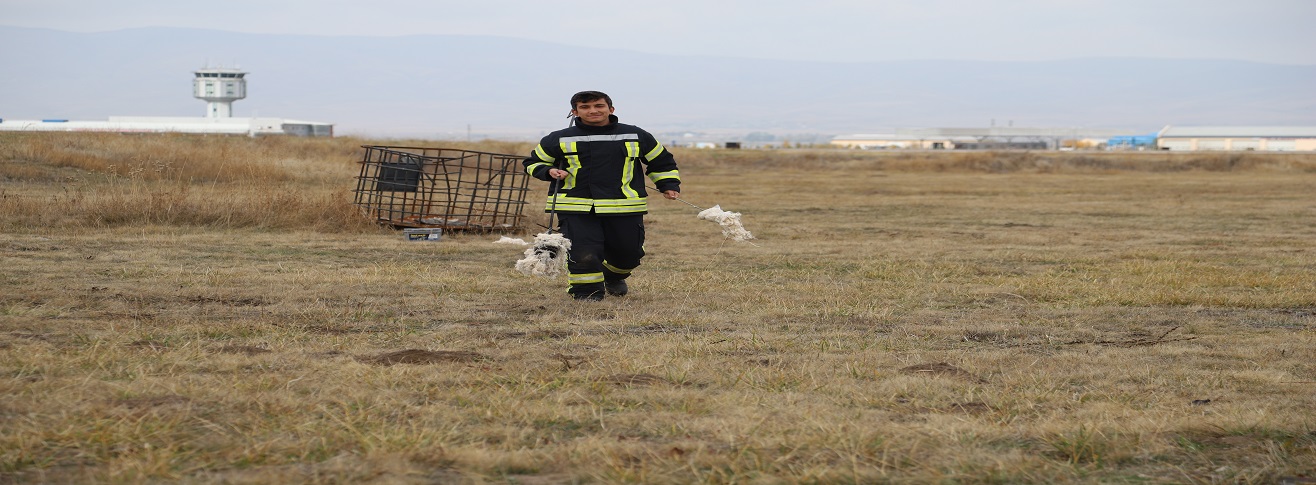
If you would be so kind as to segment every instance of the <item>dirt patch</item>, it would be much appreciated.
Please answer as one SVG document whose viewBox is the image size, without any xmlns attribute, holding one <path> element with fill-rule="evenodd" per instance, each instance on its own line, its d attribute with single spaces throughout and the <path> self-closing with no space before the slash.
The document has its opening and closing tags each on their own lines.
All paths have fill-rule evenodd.
<svg viewBox="0 0 1316 485">
<path fill-rule="evenodd" d="M 178 405 L 190 403 L 190 399 L 183 396 L 175 395 L 167 395 L 165 396 L 148 396 L 120 399 L 115 401 L 115 404 L 131 409 L 146 409 L 178 404 Z"/>
<path fill-rule="evenodd" d="M 136 340 L 125 345 L 132 348 L 159 352 L 167 350 L 170 348 L 166 344 L 149 340 Z"/>
<path fill-rule="evenodd" d="M 272 352 L 268 349 L 253 346 L 235 345 L 228 345 L 216 349 L 218 352 L 234 354 L 257 355 Z"/>
<path fill-rule="evenodd" d="M 637 374 L 618 374 L 610 375 L 600 379 L 600 382 L 608 383 L 623 386 L 639 386 L 662 385 L 678 385 L 680 384 L 655 375 L 643 373 Z"/>
<path fill-rule="evenodd" d="M 356 333 L 362 333 L 359 329 L 344 327 L 338 327 L 323 325 L 312 325 L 305 327 L 305 331 L 312 334 L 327 335 L 340 335 Z"/>
<path fill-rule="evenodd" d="M 960 413 L 972 415 L 977 415 L 993 411 L 996 411 L 994 407 L 985 403 L 976 402 L 955 403 L 940 409 L 939 412 L 946 413 Z"/>
<path fill-rule="evenodd" d="M 357 357 L 360 362 L 378 365 L 413 364 L 428 364 L 474 362 L 488 360 L 486 356 L 475 352 L 463 351 L 432 351 L 417 349 L 407 349 L 369 357 Z"/>
<path fill-rule="evenodd" d="M 963 339 L 968 342 L 1000 342 L 1008 339 L 1001 332 L 974 330 L 973 330 L 963 332 Z"/>
<path fill-rule="evenodd" d="M 564 370 L 570 370 L 578 366 L 591 360 L 588 356 L 583 356 L 571 354 L 553 353 L 549 357 L 560 362 L 564 365 Z"/>
<path fill-rule="evenodd" d="M 1308 432 L 1292 434 L 1283 434 L 1273 435 L 1264 433 L 1225 434 L 1212 431 L 1187 431 L 1179 434 L 1181 437 L 1196 441 L 1204 446 L 1221 449 L 1236 449 L 1251 448 L 1260 450 L 1278 444 L 1287 442 L 1297 446 L 1316 444 L 1316 433 Z"/>
<path fill-rule="evenodd" d="M 1163 343 L 1193 340 L 1198 338 L 1197 336 L 1167 339 L 1165 338 L 1181 326 L 1174 326 L 1157 337 L 1152 339 L 1152 334 L 1144 331 L 1140 331 L 1130 332 L 1130 337 L 1123 340 L 1101 340 L 1089 341 L 1077 340 L 1066 343 L 1069 344 L 1091 344 L 1107 346 L 1126 347 L 1149 346 Z"/>
<path fill-rule="evenodd" d="M 926 414 L 930 413 L 943 414 L 955 414 L 978 415 L 994 411 L 997 408 L 982 402 L 975 401 L 971 402 L 956 403 L 941 407 L 915 407 L 911 409 L 912 412 Z"/>
<path fill-rule="evenodd" d="M 195 296 L 187 297 L 186 301 L 196 304 L 216 304 L 230 306 L 246 307 L 253 306 L 264 306 L 272 304 L 268 301 L 259 297 L 214 296 L 196 295 Z"/>
<path fill-rule="evenodd" d="M 17 244 L 10 244 L 9 248 L 14 251 L 25 252 L 54 251 L 60 251 L 66 249 L 66 248 L 58 246 L 50 246 L 46 247 L 32 246 Z"/>
<path fill-rule="evenodd" d="M 507 478 L 510 483 L 514 483 L 526 485 L 549 485 L 565 483 L 573 483 L 577 481 L 571 474 L 548 474 L 546 475 L 507 475 Z M 458 478 L 466 478 L 459 475 Z"/>
<path fill-rule="evenodd" d="M 365 324 L 343 324 L 331 323 L 329 324 L 321 324 L 307 325 L 303 327 L 294 326 L 290 328 L 303 328 L 306 332 L 323 335 L 342 335 L 355 334 L 380 333 L 392 330 L 385 325 Z"/>
<path fill-rule="evenodd" d="M 948 377 L 963 380 L 970 382 L 986 384 L 986 380 L 976 375 L 950 364 L 944 363 L 937 363 L 919 364 L 901 368 L 900 372 L 913 375 L 931 376 Z"/>
<path fill-rule="evenodd" d="M 702 333 L 707 331 L 701 328 L 690 326 L 670 326 L 658 324 L 645 325 L 645 326 L 625 328 L 619 331 L 620 333 L 638 335 L 672 333 Z"/>
<path fill-rule="evenodd" d="M 309 325 L 304 327 L 307 333 L 322 335 L 333 335 L 364 334 L 379 333 L 384 329 L 375 329 L 375 327 L 369 326 L 334 325 L 334 323 L 329 323 L 329 325 Z"/>
<path fill-rule="evenodd" d="M 503 334 L 503 338 L 522 338 L 536 340 L 551 340 L 569 338 L 577 333 L 565 330 L 538 330 L 536 331 L 527 332 L 519 331 L 507 332 Z"/>
</svg>

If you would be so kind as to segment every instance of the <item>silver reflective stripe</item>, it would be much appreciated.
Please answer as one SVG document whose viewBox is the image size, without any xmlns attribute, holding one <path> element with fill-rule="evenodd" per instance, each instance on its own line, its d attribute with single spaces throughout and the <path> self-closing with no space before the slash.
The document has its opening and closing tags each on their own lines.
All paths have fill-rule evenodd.
<svg viewBox="0 0 1316 485">
<path fill-rule="evenodd" d="M 604 141 L 639 140 L 638 134 L 616 134 L 614 135 L 594 135 L 582 136 L 564 137 L 559 139 L 559 143 L 591 142 Z"/>
</svg>

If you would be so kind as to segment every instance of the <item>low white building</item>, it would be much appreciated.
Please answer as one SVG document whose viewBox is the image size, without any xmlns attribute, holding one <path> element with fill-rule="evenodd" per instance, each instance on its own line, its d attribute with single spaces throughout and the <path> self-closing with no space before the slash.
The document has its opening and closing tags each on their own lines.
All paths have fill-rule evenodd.
<svg viewBox="0 0 1316 485">
<path fill-rule="evenodd" d="M 206 117 L 201 118 L 179 117 L 111 117 L 106 121 L 77 121 L 61 119 L 26 120 L 0 120 L 0 131 L 57 132 L 175 133 L 242 135 L 252 136 L 265 135 L 279 135 L 333 137 L 333 125 L 329 123 L 271 118 L 245 118 L 231 117 L 233 102 L 246 98 L 246 72 L 236 69 L 207 67 L 194 72 L 193 96 L 207 103 Z"/>
<path fill-rule="evenodd" d="M 200 118 L 178 117 L 111 117 L 106 121 L 80 121 L 51 119 L 45 120 L 0 120 L 0 131 L 55 132 L 97 132 L 219 134 L 256 136 L 263 135 L 322 136 L 333 137 L 333 125 L 328 123 L 272 118 Z"/>
<path fill-rule="evenodd" d="M 837 147 L 865 149 L 946 149 L 953 148 L 955 139 L 948 137 L 939 137 L 935 136 L 922 138 L 915 135 L 901 134 L 854 134 L 837 136 L 831 140 L 830 144 Z M 960 141 L 967 140 L 960 137 Z"/>
<path fill-rule="evenodd" d="M 1076 140 L 1103 139 L 1113 136 L 1133 134 L 1126 130 L 1068 127 L 994 127 L 962 128 L 949 127 L 898 129 L 893 133 L 841 135 L 834 138 L 830 144 L 838 147 L 876 149 L 1057 149 L 1065 146 L 1067 140 L 1070 146 L 1077 144 Z"/>
<path fill-rule="evenodd" d="M 1165 126 L 1157 135 L 1156 147 L 1162 150 L 1181 151 L 1316 151 L 1316 126 Z"/>
</svg>

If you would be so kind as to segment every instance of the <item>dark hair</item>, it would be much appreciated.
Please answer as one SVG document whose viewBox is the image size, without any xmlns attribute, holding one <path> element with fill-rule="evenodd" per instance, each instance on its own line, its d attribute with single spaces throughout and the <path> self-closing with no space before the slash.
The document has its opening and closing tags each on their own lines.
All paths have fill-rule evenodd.
<svg viewBox="0 0 1316 485">
<path fill-rule="evenodd" d="M 599 99 L 605 100 L 608 106 L 612 108 L 612 100 L 607 94 L 597 91 L 583 91 L 577 93 L 572 96 L 570 101 L 571 107 L 574 111 L 579 103 L 585 103 L 595 101 Z"/>
</svg>

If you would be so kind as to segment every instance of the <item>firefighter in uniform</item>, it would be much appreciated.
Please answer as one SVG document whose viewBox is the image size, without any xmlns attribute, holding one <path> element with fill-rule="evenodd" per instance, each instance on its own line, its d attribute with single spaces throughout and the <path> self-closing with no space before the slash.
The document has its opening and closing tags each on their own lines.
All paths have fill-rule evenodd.
<svg viewBox="0 0 1316 485">
<path fill-rule="evenodd" d="M 602 300 L 605 295 L 622 296 L 629 292 L 625 280 L 641 262 L 645 234 L 642 216 L 647 213 L 646 180 L 651 181 L 667 199 L 678 199 L 680 192 L 680 179 L 676 163 L 671 153 L 649 133 L 635 126 L 619 123 L 610 96 L 598 91 L 583 91 L 571 97 L 571 127 L 548 134 L 523 162 L 526 172 L 536 178 L 551 182 L 545 212 L 555 210 L 559 217 L 561 232 L 572 242 L 568 256 L 569 292 L 576 300 Z"/>
</svg>

